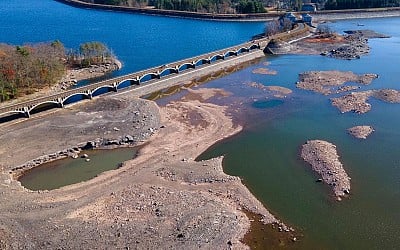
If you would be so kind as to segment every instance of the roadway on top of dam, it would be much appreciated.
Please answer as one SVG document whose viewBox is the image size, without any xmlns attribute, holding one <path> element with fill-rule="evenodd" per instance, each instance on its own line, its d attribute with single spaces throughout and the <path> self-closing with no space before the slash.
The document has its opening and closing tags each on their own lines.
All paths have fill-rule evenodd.
<svg viewBox="0 0 400 250">
<path fill-rule="evenodd" d="M 14 116 L 21 117 L 30 117 L 31 113 L 41 112 L 44 107 L 48 108 L 57 107 L 61 108 L 65 105 L 79 101 L 83 99 L 91 99 L 96 96 L 112 91 L 116 92 L 120 89 L 127 88 L 147 82 L 154 79 L 159 79 L 174 74 L 179 75 L 180 72 L 187 71 L 206 65 L 212 64 L 219 60 L 231 59 L 245 53 L 250 53 L 264 49 L 270 40 L 270 38 L 262 38 L 220 50 L 181 60 L 163 65 L 106 80 L 76 88 L 64 91 L 59 93 L 22 102 L 11 105 L 0 107 L 0 117 Z M 290 32 L 280 33 L 271 38 L 283 38 L 290 35 L 290 37 L 298 35 L 308 30 L 307 25 L 301 24 Z M 164 88 L 160 85 L 160 89 Z"/>
</svg>

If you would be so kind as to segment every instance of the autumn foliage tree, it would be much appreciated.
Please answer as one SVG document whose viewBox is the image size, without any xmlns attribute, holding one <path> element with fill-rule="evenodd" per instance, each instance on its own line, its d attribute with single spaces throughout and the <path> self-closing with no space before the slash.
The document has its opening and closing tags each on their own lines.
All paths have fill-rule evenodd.
<svg viewBox="0 0 400 250">
<path fill-rule="evenodd" d="M 22 95 L 30 94 L 38 90 L 55 84 L 63 75 L 67 68 L 86 67 L 94 65 L 102 64 L 109 61 L 114 58 L 110 50 L 103 43 L 97 42 L 89 42 L 81 44 L 78 51 L 71 50 L 66 55 L 66 50 L 63 44 L 59 40 L 49 43 L 30 44 L 21 46 L 15 46 L 4 44 L 0 44 L 0 102 L 18 97 Z"/>
<path fill-rule="evenodd" d="M 65 57 L 64 46 L 58 41 L 51 43 L 45 43 L 33 45 L 15 46 L 0 44 L 0 101 L 2 101 L 14 98 L 22 94 L 29 94 L 40 88 L 51 85 L 64 74 L 65 70 L 64 57 Z"/>
</svg>

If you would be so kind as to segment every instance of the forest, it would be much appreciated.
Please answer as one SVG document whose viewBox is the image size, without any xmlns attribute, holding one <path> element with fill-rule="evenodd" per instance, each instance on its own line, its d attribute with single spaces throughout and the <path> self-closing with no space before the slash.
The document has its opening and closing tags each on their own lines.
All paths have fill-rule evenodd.
<svg viewBox="0 0 400 250">
<path fill-rule="evenodd" d="M 21 46 L 17 45 L 0 44 L 0 102 L 36 92 L 41 89 L 54 85 L 61 78 L 68 68 L 81 68 L 96 64 L 101 64 L 114 57 L 108 48 L 103 44 L 99 42 L 89 42 L 81 44 L 78 50 L 69 49 L 68 52 L 60 41 L 55 41 L 48 43 L 30 44 Z"/>
<path fill-rule="evenodd" d="M 237 13 L 262 13 L 266 12 L 263 2 L 259 0 L 84 0 L 82 1 L 99 4 L 114 5 L 136 7 L 140 7 L 153 6 L 158 9 L 174 10 L 183 11 L 187 11 L 205 13 L 230 14 Z"/>
</svg>

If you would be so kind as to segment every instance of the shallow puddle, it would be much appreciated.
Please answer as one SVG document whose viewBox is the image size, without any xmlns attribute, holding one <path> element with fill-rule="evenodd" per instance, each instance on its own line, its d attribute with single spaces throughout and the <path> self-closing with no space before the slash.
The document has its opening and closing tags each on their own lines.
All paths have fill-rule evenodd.
<svg viewBox="0 0 400 250">
<path fill-rule="evenodd" d="M 108 150 L 88 150 L 82 151 L 77 159 L 67 158 L 58 160 L 41 165 L 28 171 L 18 179 L 24 187 L 33 190 L 50 190 L 59 188 L 64 186 L 89 180 L 95 177 L 105 171 L 116 169 L 120 166 L 122 162 L 135 158 L 139 149 L 136 147 L 134 148 L 123 148 Z M 86 159 L 81 157 L 85 154 L 89 155 Z"/>
</svg>

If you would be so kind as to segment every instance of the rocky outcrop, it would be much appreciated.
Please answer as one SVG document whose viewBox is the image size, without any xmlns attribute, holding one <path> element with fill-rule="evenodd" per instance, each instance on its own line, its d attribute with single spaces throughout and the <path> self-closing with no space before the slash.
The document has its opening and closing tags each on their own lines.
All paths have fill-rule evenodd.
<svg viewBox="0 0 400 250">
<path fill-rule="evenodd" d="M 347 130 L 349 134 L 355 137 L 355 138 L 362 139 L 366 139 L 374 130 L 372 126 L 357 126 L 350 128 Z"/>
<path fill-rule="evenodd" d="M 331 99 L 332 105 L 336 106 L 342 113 L 349 112 L 353 112 L 361 114 L 367 112 L 371 110 L 371 105 L 367 102 L 370 97 L 374 97 L 377 99 L 390 103 L 400 103 L 400 91 L 391 89 L 384 89 L 380 90 L 372 90 L 357 92 L 353 92 L 349 94 L 339 97 Z"/>
<path fill-rule="evenodd" d="M 332 105 L 337 107 L 342 113 L 351 112 L 351 111 L 360 114 L 365 113 L 371 110 L 371 104 L 367 103 L 368 98 L 372 95 L 373 91 L 371 90 L 372 91 L 353 92 L 349 94 L 340 97 L 334 98 L 331 99 Z"/>
<path fill-rule="evenodd" d="M 321 177 L 323 182 L 331 186 L 334 193 L 337 199 L 341 201 L 341 197 L 347 196 L 350 192 L 350 178 L 345 171 L 341 162 L 339 161 L 339 157 L 336 150 L 336 146 L 333 144 L 325 141 L 319 140 L 311 140 L 302 146 L 301 156 L 306 162 L 310 164 L 313 170 L 318 173 Z"/>
<path fill-rule="evenodd" d="M 378 74 L 364 74 L 358 75 L 350 71 L 346 72 L 340 71 L 310 71 L 299 74 L 299 80 L 296 84 L 296 87 L 302 89 L 309 90 L 326 95 L 329 95 L 335 93 L 339 93 L 359 88 L 359 86 L 341 86 L 348 82 L 352 82 L 357 83 L 363 85 L 367 85 L 371 83 L 374 79 L 378 78 Z"/>
</svg>

